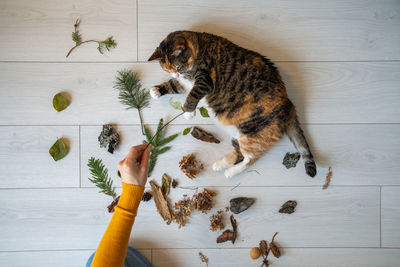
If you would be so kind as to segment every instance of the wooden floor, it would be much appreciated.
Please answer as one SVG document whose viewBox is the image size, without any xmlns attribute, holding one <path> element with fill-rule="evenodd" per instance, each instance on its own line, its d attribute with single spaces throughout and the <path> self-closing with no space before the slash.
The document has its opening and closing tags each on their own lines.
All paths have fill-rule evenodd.
<svg viewBox="0 0 400 267">
<path fill-rule="evenodd" d="M 140 249 L 155 267 L 180 267 L 205 266 L 198 257 L 198 251 L 209 257 L 209 267 L 235 267 L 260 266 L 262 262 L 249 259 L 249 249 L 278 231 L 277 240 L 283 251 L 281 259 L 271 259 L 272 266 L 400 266 L 400 2 L 396 0 L 233 1 L 229 0 L 182 1 L 140 0 L 0 0 L 0 266 L 83 266 L 96 247 L 111 217 L 105 209 L 110 200 L 90 183 L 87 160 L 92 156 L 103 159 L 120 190 L 120 181 L 116 174 L 116 164 L 127 152 L 130 146 L 142 142 L 137 113 L 124 108 L 117 100 L 118 92 L 112 88 L 117 70 L 128 68 L 138 72 L 147 88 L 168 78 L 158 64 L 146 61 L 155 47 L 169 31 L 184 29 L 212 32 L 224 36 L 245 47 L 259 52 L 275 61 L 283 76 L 290 97 L 297 106 L 302 124 L 318 163 L 318 175 L 313 179 L 307 176 L 301 163 L 294 169 L 287 170 L 281 163 L 283 156 L 294 148 L 286 137 L 251 168 L 258 172 L 246 172 L 230 180 L 211 170 L 212 163 L 231 150 L 229 136 L 221 129 L 215 127 L 213 119 L 196 117 L 192 120 L 179 119 L 168 129 L 168 133 L 178 133 L 189 125 L 199 125 L 217 134 L 223 141 L 220 145 L 202 143 L 189 136 L 181 136 L 173 142 L 171 151 L 161 156 L 151 178 L 160 181 L 162 173 L 166 172 L 178 180 L 183 188 L 172 190 L 171 200 L 177 200 L 184 194 L 192 194 L 194 187 L 206 187 L 218 192 L 215 203 L 216 208 L 226 207 L 231 197 L 250 196 L 258 199 L 250 210 L 236 216 L 239 224 L 239 237 L 235 244 L 215 244 L 217 233 L 209 231 L 208 215 L 195 213 L 185 228 L 179 230 L 175 224 L 167 226 L 157 213 L 153 202 L 141 203 L 129 245 Z M 112 34 L 118 43 L 117 48 L 101 56 L 91 43 L 78 49 L 66 59 L 65 54 L 74 44 L 71 39 L 74 20 L 80 16 L 82 38 L 102 38 Z M 115 123 L 123 141 L 114 156 L 99 147 L 97 137 L 104 123 Z M 182 156 L 194 151 L 207 168 L 196 180 L 189 180 L 179 171 L 178 162 Z M 177 113 L 168 103 L 169 97 L 163 97 L 144 111 L 144 121 L 154 126 L 160 118 L 169 119 Z M 68 138 L 71 149 L 67 157 L 56 163 L 48 155 L 48 149 L 58 137 Z M 60 91 L 68 91 L 72 97 L 72 105 L 60 113 L 54 112 L 51 102 L 53 95 Z M 279 205 L 290 199 L 298 200 L 297 212 L 290 215 L 278 214 Z M 332 166 L 334 172 L 331 185 L 327 190 L 322 190 L 328 166 Z M 183 101 L 185 96 L 173 97 Z"/>
</svg>

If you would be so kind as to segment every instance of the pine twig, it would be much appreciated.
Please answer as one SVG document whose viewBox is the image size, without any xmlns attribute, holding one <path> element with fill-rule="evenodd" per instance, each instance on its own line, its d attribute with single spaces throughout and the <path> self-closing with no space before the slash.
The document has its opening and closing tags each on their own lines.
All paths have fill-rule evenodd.
<svg viewBox="0 0 400 267">
<path fill-rule="evenodd" d="M 150 95 L 148 91 L 142 87 L 139 79 L 137 74 L 129 70 L 125 69 L 117 72 L 116 80 L 114 84 L 115 89 L 119 90 L 119 95 L 118 97 L 121 103 L 127 106 L 127 110 L 132 108 L 137 109 L 141 125 L 141 130 L 143 135 L 145 135 L 144 128 L 142 113 L 142 109 L 148 107 L 150 103 Z"/>
<path fill-rule="evenodd" d="M 115 190 L 115 187 L 113 187 L 113 182 L 111 178 L 110 178 L 108 174 L 108 170 L 103 164 L 101 159 L 96 159 L 92 157 L 91 157 L 88 162 L 88 166 L 91 173 L 92 178 L 88 179 L 93 183 L 100 189 L 101 189 L 100 192 L 110 196 L 115 200 L 117 198 L 117 194 Z"/>
<path fill-rule="evenodd" d="M 74 32 L 72 32 L 72 39 L 75 43 L 75 47 L 74 45 L 68 52 L 66 56 L 67 57 L 71 54 L 73 50 L 82 45 L 86 43 L 94 42 L 98 44 L 98 48 L 97 46 L 98 51 L 102 54 L 104 53 L 103 48 L 107 49 L 107 51 L 110 51 L 110 48 L 115 48 L 117 44 L 113 38 L 112 36 L 111 36 L 104 40 L 96 40 L 92 39 L 84 41 L 82 41 L 82 39 L 81 35 L 79 31 L 80 19 L 78 18 L 75 23 L 74 26 Z"/>
</svg>

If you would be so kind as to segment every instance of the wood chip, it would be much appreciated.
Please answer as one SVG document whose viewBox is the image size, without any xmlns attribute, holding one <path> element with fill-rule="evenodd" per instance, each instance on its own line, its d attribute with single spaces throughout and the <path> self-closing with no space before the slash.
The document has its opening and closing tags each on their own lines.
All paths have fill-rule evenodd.
<svg viewBox="0 0 400 267">
<path fill-rule="evenodd" d="M 158 186 L 156 182 L 152 180 L 152 181 L 149 182 L 151 186 L 152 193 L 157 210 L 165 222 L 166 220 L 167 224 L 171 224 L 172 218 L 170 206 L 167 200 L 165 199 L 161 189 L 160 186 Z"/>
<path fill-rule="evenodd" d="M 191 132 L 191 135 L 195 138 L 202 141 L 206 142 L 219 144 L 220 142 L 220 140 L 218 139 L 212 134 L 196 126 L 195 126 Z"/>
</svg>

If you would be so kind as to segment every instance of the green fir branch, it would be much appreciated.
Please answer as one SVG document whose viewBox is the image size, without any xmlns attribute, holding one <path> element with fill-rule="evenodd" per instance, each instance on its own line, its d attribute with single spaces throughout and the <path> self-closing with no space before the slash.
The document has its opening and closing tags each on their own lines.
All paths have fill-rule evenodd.
<svg viewBox="0 0 400 267">
<path fill-rule="evenodd" d="M 157 157 L 161 154 L 162 154 L 168 151 L 171 147 L 169 146 L 164 146 L 169 143 L 173 140 L 179 135 L 177 134 L 176 134 L 163 138 L 163 130 L 164 128 L 167 124 L 164 125 L 164 122 L 162 118 L 161 118 L 157 127 L 157 130 L 155 135 L 153 138 L 152 136 L 149 129 L 145 126 L 144 125 L 144 129 L 146 140 L 143 141 L 144 144 L 151 144 L 152 148 L 150 152 L 149 167 L 149 171 L 148 169 L 149 176 L 150 176 L 154 168 L 157 161 Z"/>
<path fill-rule="evenodd" d="M 108 170 L 103 164 L 101 159 L 96 159 L 92 157 L 88 160 L 88 165 L 92 178 L 88 179 L 93 183 L 100 189 L 102 189 L 98 192 L 111 196 L 114 200 L 117 198 L 117 194 L 115 191 L 115 187 L 113 187 L 113 182 L 111 178 L 110 178 L 108 174 Z"/>
<path fill-rule="evenodd" d="M 125 69 L 117 72 L 116 80 L 114 83 L 114 88 L 119 90 L 119 94 L 118 98 L 123 105 L 127 106 L 127 109 L 137 109 L 141 125 L 142 134 L 146 135 L 144 128 L 142 114 L 142 109 L 148 107 L 150 103 L 150 95 L 147 89 L 143 89 L 137 74 L 129 70 Z"/>
<path fill-rule="evenodd" d="M 82 37 L 79 30 L 80 20 L 78 17 L 74 25 L 74 32 L 72 32 L 72 40 L 75 42 L 75 46 L 71 48 L 68 52 L 66 56 L 67 58 L 72 52 L 72 51 L 83 44 L 93 42 L 97 43 L 98 46 L 97 49 L 101 54 L 103 54 L 105 49 L 109 52 L 111 48 L 115 48 L 117 44 L 113 37 L 111 36 L 104 40 L 96 40 L 92 39 L 90 40 L 82 41 Z"/>
</svg>

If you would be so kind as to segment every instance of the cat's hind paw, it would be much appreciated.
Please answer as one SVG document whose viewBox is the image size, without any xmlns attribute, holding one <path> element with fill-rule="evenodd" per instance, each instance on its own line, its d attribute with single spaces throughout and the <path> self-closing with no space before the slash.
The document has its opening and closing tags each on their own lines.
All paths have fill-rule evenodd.
<svg viewBox="0 0 400 267">
<path fill-rule="evenodd" d="M 212 169 L 215 171 L 220 171 L 230 166 L 230 164 L 227 164 L 227 163 L 224 158 L 222 159 L 221 159 L 217 161 L 212 165 Z"/>
<path fill-rule="evenodd" d="M 151 88 L 150 91 L 150 95 L 152 98 L 156 99 L 160 98 L 161 94 L 159 91 L 159 88 L 155 86 Z"/>
<path fill-rule="evenodd" d="M 182 115 L 186 118 L 184 119 L 193 119 L 193 118 L 195 114 L 194 110 L 193 112 L 186 112 Z"/>
</svg>

